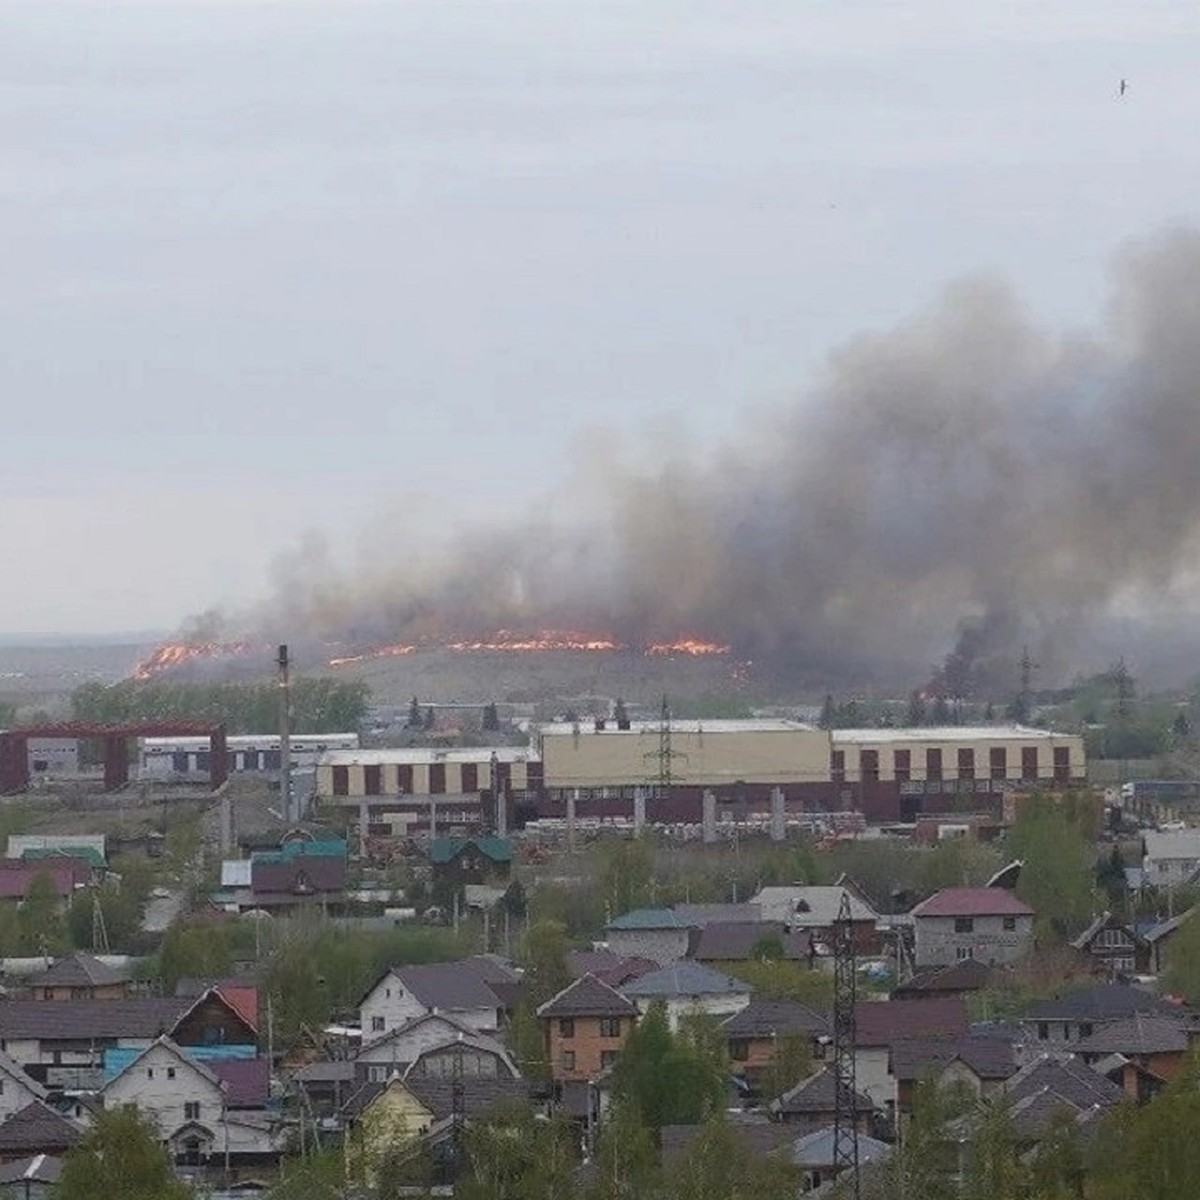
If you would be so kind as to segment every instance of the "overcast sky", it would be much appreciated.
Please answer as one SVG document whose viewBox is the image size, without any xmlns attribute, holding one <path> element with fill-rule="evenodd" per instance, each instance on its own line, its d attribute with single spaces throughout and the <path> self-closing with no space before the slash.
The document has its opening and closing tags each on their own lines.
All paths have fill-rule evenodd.
<svg viewBox="0 0 1200 1200">
<path fill-rule="evenodd" d="M 701 446 L 727 435 L 750 410 L 804 393 L 830 350 L 859 330 L 888 326 L 929 301 L 948 279 L 983 268 L 1009 276 L 1045 322 L 1064 327 L 1098 320 L 1107 260 L 1123 240 L 1195 218 L 1200 188 L 1200 11 L 1194 3 L 1115 0 L 980 3 L 865 0 L 682 0 L 377 3 L 57 3 L 0 3 L 0 408 L 0 631 L 170 629 L 189 612 L 263 593 L 271 559 L 315 529 L 351 557 L 365 526 L 401 545 L 406 519 L 429 531 L 528 506 L 578 468 L 594 438 L 618 435 L 645 458 L 676 427 Z"/>
</svg>

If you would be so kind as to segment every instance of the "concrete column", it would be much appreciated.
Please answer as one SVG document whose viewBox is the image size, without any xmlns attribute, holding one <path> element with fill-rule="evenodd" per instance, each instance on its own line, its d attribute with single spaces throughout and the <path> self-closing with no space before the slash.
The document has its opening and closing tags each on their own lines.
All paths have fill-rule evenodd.
<svg viewBox="0 0 1200 1200">
<path fill-rule="evenodd" d="M 772 789 L 770 799 L 770 839 L 777 842 L 783 841 L 786 835 L 785 812 L 785 796 L 782 788 L 777 787 Z"/>
<path fill-rule="evenodd" d="M 495 830 L 497 836 L 503 838 L 507 836 L 507 795 L 504 788 L 498 786 L 495 791 Z"/>
<path fill-rule="evenodd" d="M 577 812 L 578 789 L 573 789 L 568 792 L 566 804 L 566 830 L 568 851 L 573 851 L 575 847 L 575 831 Z"/>
<path fill-rule="evenodd" d="M 715 792 L 707 790 L 703 793 L 702 802 L 702 839 L 704 843 L 715 843 L 717 839 L 716 800 Z"/>
<path fill-rule="evenodd" d="M 367 846 L 369 834 L 369 808 L 367 800 L 363 798 L 359 805 L 359 856 L 365 859 L 367 855 Z"/>
<path fill-rule="evenodd" d="M 220 839 L 222 856 L 228 858 L 233 854 L 234 845 L 233 799 L 227 788 L 221 796 L 220 805 Z"/>
<path fill-rule="evenodd" d="M 633 812 L 633 827 L 635 836 L 639 835 L 643 830 L 646 820 L 646 799 L 645 790 L 639 787 L 634 789 Z"/>
</svg>

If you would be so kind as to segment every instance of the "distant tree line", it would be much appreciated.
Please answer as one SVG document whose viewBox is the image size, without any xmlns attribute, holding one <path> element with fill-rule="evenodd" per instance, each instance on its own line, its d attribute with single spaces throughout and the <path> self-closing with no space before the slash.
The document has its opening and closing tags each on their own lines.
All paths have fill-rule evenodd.
<svg viewBox="0 0 1200 1200">
<path fill-rule="evenodd" d="M 74 690 L 71 697 L 72 717 L 77 720 L 111 723 L 181 719 L 223 722 L 230 734 L 270 733 L 279 723 L 279 690 L 274 682 L 209 684 L 129 681 L 113 684 L 87 683 Z M 300 677 L 291 681 L 291 730 L 300 734 L 357 731 L 366 715 L 370 689 L 364 683 L 320 677 Z"/>
</svg>

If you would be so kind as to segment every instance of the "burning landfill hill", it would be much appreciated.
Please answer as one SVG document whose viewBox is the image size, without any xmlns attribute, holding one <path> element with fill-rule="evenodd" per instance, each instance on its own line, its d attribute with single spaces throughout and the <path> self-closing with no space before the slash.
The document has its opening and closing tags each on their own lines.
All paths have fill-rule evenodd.
<svg viewBox="0 0 1200 1200">
<path fill-rule="evenodd" d="M 957 284 L 937 304 L 892 331 L 861 336 L 836 353 L 810 393 L 755 422 L 703 459 L 683 459 L 664 447 L 658 468 L 641 472 L 619 462 L 590 463 L 595 492 L 576 518 L 538 515 L 446 541 L 433 562 L 423 562 L 404 545 L 378 546 L 369 558 L 383 569 L 341 571 L 303 553 L 281 573 L 278 602 L 249 622 L 209 621 L 143 667 L 148 673 L 186 656 L 238 658 L 240 645 L 305 640 L 341 663 L 427 654 L 581 654 L 708 655 L 728 666 L 751 663 L 756 676 L 827 683 L 923 676 L 938 659 L 968 678 L 1013 673 L 1026 646 L 1047 680 L 1073 671 L 1093 628 L 1133 616 L 1144 629 L 1194 607 L 1200 526 L 1200 234 L 1176 231 L 1132 248 L 1118 257 L 1108 309 L 1093 335 L 1054 336 L 1037 328 L 1009 289 L 987 277 Z"/>
</svg>

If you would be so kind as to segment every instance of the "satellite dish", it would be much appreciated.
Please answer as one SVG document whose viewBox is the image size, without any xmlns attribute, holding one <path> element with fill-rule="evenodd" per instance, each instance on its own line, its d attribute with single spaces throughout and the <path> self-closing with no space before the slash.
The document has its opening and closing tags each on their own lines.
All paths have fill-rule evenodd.
<svg viewBox="0 0 1200 1200">
<path fill-rule="evenodd" d="M 994 874 L 987 882 L 986 886 L 1014 890 L 1017 884 L 1024 860 L 1013 860 Z"/>
</svg>

